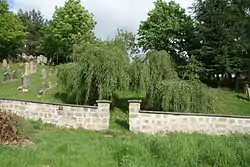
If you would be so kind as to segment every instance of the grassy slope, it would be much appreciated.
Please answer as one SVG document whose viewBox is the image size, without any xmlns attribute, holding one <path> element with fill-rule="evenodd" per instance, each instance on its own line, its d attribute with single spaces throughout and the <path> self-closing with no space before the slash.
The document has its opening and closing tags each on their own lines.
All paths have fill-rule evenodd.
<svg viewBox="0 0 250 167">
<path fill-rule="evenodd" d="M 24 64 L 21 68 L 18 64 L 15 64 L 11 65 L 11 68 L 16 70 L 17 74 L 17 79 L 13 81 L 6 82 L 2 82 L 3 80 L 3 73 L 5 72 L 6 68 L 0 65 L 0 97 L 7 98 L 21 99 L 30 100 L 49 101 L 50 102 L 62 102 L 61 100 L 53 96 L 57 90 L 56 89 L 52 89 L 47 91 L 45 96 L 39 98 L 37 95 L 38 92 L 41 88 L 43 80 L 42 77 L 41 72 L 44 67 L 47 71 L 47 76 L 45 81 L 46 81 L 48 85 L 48 82 L 52 82 L 52 85 L 56 84 L 56 79 L 55 75 L 49 75 L 49 71 L 50 67 L 46 66 L 39 66 L 38 69 L 38 73 L 34 74 L 31 74 L 30 84 L 29 88 L 29 92 L 24 93 L 22 92 L 17 91 L 17 88 L 22 85 L 21 82 L 21 77 L 24 72 Z"/>
<path fill-rule="evenodd" d="M 240 135 L 226 136 L 208 136 L 196 134 L 191 135 L 185 134 L 172 134 L 165 137 L 136 134 L 127 134 L 119 132 L 92 132 L 80 130 L 75 130 L 57 129 L 34 122 L 25 125 L 25 131 L 35 141 L 35 145 L 27 146 L 23 148 L 0 146 L 0 154 L 1 166 L 6 167 L 78 167 L 146 167 L 161 167 L 165 166 L 172 167 L 208 167 L 212 166 L 245 167 L 249 167 L 250 163 L 250 140 L 249 136 Z"/>
</svg>

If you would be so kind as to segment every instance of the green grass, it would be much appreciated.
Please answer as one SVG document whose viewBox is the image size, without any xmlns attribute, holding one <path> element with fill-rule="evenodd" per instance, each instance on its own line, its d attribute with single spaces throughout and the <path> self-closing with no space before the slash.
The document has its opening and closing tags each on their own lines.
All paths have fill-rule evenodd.
<svg viewBox="0 0 250 167">
<path fill-rule="evenodd" d="M 153 136 L 138 134 L 134 134 L 126 132 L 93 132 L 78 130 L 59 129 L 32 121 L 25 125 L 25 131 L 36 144 L 30 146 L 22 147 L 0 146 L 0 154 L 1 166 L 6 167 L 79 167 L 155 167 L 212 167 L 216 166 L 231 167 L 249 167 L 250 163 L 250 136 L 242 135 L 220 136 L 209 136 L 198 134 L 188 134 L 176 133 L 165 136 Z"/>
<path fill-rule="evenodd" d="M 23 84 L 21 82 L 21 77 L 24 72 L 25 65 L 21 66 L 21 67 L 17 64 L 10 64 L 11 68 L 16 70 L 17 76 L 16 80 L 11 81 L 7 82 L 3 82 L 3 75 L 6 69 L 6 67 L 0 67 L 0 97 L 5 98 L 10 98 L 28 100 L 42 101 L 51 102 L 61 102 L 63 101 L 59 98 L 55 97 L 55 93 L 58 91 L 56 87 L 52 89 L 46 91 L 45 95 L 41 97 L 36 96 L 38 92 L 41 88 L 43 80 L 44 81 L 42 78 L 42 74 L 41 72 L 44 67 L 47 71 L 47 76 L 45 80 L 47 83 L 50 82 L 54 85 L 56 84 L 56 76 L 54 75 L 49 75 L 49 69 L 52 67 L 46 66 L 38 66 L 38 72 L 35 74 L 31 74 L 30 85 L 28 88 L 29 92 L 20 92 L 16 89 Z"/>
</svg>

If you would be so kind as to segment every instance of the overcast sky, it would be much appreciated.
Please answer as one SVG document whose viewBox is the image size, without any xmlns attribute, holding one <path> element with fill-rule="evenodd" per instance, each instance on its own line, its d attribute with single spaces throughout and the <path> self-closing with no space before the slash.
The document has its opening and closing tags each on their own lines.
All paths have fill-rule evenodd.
<svg viewBox="0 0 250 167">
<path fill-rule="evenodd" d="M 140 22 L 146 19 L 148 11 L 152 9 L 154 0 L 82 0 L 82 4 L 89 12 L 94 14 L 94 17 L 97 22 L 97 25 L 95 31 L 96 35 L 104 39 L 111 37 L 116 33 L 117 28 L 124 29 L 136 33 L 139 26 Z M 50 19 L 54 11 L 55 6 L 62 6 L 66 0 L 9 0 L 9 3 L 13 11 L 17 11 L 20 7 L 25 10 L 37 9 L 41 11 L 46 18 Z M 180 3 L 181 6 L 186 9 L 191 6 L 194 0 L 176 0 L 177 3 Z"/>
</svg>

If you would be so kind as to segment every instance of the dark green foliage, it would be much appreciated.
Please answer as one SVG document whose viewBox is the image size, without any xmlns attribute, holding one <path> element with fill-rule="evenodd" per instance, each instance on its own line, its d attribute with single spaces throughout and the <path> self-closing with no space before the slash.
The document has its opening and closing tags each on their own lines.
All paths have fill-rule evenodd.
<svg viewBox="0 0 250 167">
<path fill-rule="evenodd" d="M 34 9 L 30 11 L 24 11 L 20 9 L 17 14 L 17 15 L 20 19 L 25 27 L 26 27 L 26 31 L 28 34 L 25 44 L 27 46 L 22 48 L 22 52 L 29 54 L 35 55 L 39 54 L 38 51 L 38 43 L 41 38 L 41 30 L 48 22 L 49 21 L 45 20 L 40 11 L 37 11 Z"/>
<path fill-rule="evenodd" d="M 197 22 L 196 26 L 197 32 L 196 40 L 201 42 L 201 47 L 197 56 L 198 60 L 202 62 L 208 73 L 213 74 L 238 74 L 244 71 L 245 67 L 249 66 L 250 59 L 248 51 L 249 45 L 249 38 L 246 37 L 250 30 L 249 27 L 249 16 L 245 13 L 250 6 L 249 1 L 239 0 L 209 0 L 203 1 L 201 0 L 197 0 L 194 8 L 195 18 Z"/>
</svg>

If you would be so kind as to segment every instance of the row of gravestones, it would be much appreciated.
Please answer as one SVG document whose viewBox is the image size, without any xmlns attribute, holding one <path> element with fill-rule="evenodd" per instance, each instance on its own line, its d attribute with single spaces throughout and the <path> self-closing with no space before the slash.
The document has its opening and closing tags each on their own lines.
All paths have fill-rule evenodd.
<svg viewBox="0 0 250 167">
<path fill-rule="evenodd" d="M 32 61 L 36 60 L 37 65 L 38 64 L 40 64 L 44 65 L 48 63 L 48 58 L 45 56 L 41 55 L 36 57 L 32 56 L 33 55 L 28 56 L 24 54 L 20 55 L 17 56 L 27 61 Z M 3 66 L 7 66 L 7 64 L 8 64 L 6 59 L 4 59 L 3 62 Z M 49 63 L 51 63 L 51 59 L 50 58 Z"/>
<path fill-rule="evenodd" d="M 28 87 L 30 83 L 30 75 L 28 74 L 37 73 L 38 67 L 36 63 L 32 62 L 28 63 L 27 61 L 25 64 L 25 71 L 21 78 L 22 86 L 18 87 L 18 90 L 24 92 L 28 92 Z M 4 74 L 4 81 L 13 80 L 15 77 L 15 70 L 12 71 L 9 65 L 7 68 L 7 70 Z M 50 83 L 49 81 L 47 86 L 46 82 L 42 82 L 42 84 L 41 88 L 38 93 L 38 97 L 39 96 L 43 95 L 46 89 L 49 88 L 49 89 L 53 87 L 52 86 L 51 81 Z M 43 69 L 42 72 L 42 78 L 45 79 L 46 79 L 47 73 L 45 69 Z M 7 60 L 4 59 L 3 62 L 3 66 L 7 66 L 8 65 Z M 52 69 L 50 69 L 50 71 L 49 75 L 52 75 Z M 45 59 L 43 58 L 40 56 L 41 59 Z M 45 63 L 47 61 L 46 59 Z"/>
</svg>

